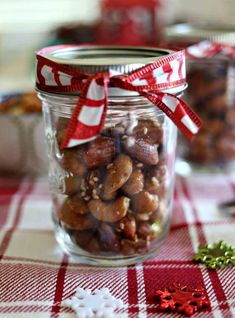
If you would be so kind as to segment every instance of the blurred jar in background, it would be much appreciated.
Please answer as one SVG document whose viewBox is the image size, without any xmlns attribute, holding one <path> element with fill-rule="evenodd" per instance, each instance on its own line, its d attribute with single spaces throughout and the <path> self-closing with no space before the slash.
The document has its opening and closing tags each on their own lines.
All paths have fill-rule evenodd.
<svg viewBox="0 0 235 318">
<path fill-rule="evenodd" d="M 61 25 L 58 26 L 58 27 L 51 31 L 45 44 L 47 46 L 57 45 L 64 44 L 72 44 L 95 43 L 96 41 L 96 32 L 97 26 L 94 22 L 89 24 L 79 23 L 68 23 Z"/>
<path fill-rule="evenodd" d="M 203 120 L 203 127 L 199 133 L 190 144 L 184 139 L 179 137 L 178 158 L 176 168 L 177 172 L 181 174 L 187 174 L 195 170 L 200 171 L 232 170 L 235 166 L 235 60 L 228 55 L 223 53 L 215 54 L 211 52 L 210 56 L 201 58 L 192 57 L 188 57 L 187 73 L 188 85 L 189 85 L 184 97 L 189 104 Z M 202 40 L 207 40 L 224 45 L 235 46 L 235 32 L 231 32 L 227 30 L 205 29 L 182 24 L 168 29 L 167 33 L 168 42 L 175 48 L 185 48 Z"/>
<path fill-rule="evenodd" d="M 161 0 L 102 0 L 101 5 L 101 12 L 102 18 L 98 30 L 97 39 L 99 43 L 108 44 L 135 45 L 155 45 L 159 43 L 163 36 L 164 22 L 163 13 L 164 9 L 161 3 Z"/>
</svg>

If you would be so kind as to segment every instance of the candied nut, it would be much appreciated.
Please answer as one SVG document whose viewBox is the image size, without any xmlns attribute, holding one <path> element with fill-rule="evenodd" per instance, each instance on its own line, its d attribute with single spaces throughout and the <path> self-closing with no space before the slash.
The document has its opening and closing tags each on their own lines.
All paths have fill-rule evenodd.
<svg viewBox="0 0 235 318">
<path fill-rule="evenodd" d="M 78 230 L 85 230 L 93 228 L 94 224 L 95 224 L 94 219 L 91 218 L 91 217 L 84 215 L 80 215 L 72 210 L 68 203 L 68 200 L 66 200 L 59 211 L 58 212 L 58 216 L 61 222 L 65 223 L 66 226 L 71 229 Z"/>
<path fill-rule="evenodd" d="M 142 138 L 137 138 L 130 136 L 124 142 L 125 149 L 130 153 L 130 155 L 142 162 L 146 164 L 152 165 L 156 165 L 157 164 L 159 160 L 158 151 L 158 145 L 156 144 L 153 145 L 149 143 L 149 142 Z"/>
<path fill-rule="evenodd" d="M 147 240 L 139 239 L 135 241 L 127 240 L 126 239 L 121 241 L 121 253 L 124 255 L 132 255 L 141 253 L 147 250 L 149 245 L 149 241 Z"/>
<path fill-rule="evenodd" d="M 75 231 L 72 236 L 72 238 L 81 248 L 86 249 L 86 247 L 90 242 L 93 238 L 96 230 L 92 229 L 88 230 L 80 231 Z"/>
<path fill-rule="evenodd" d="M 100 200 L 91 200 L 88 204 L 89 209 L 93 216 L 98 220 L 99 220 L 103 222 L 116 222 L 122 219 L 127 213 L 127 211 L 129 207 L 130 199 L 124 196 L 120 197 L 114 201 L 110 202 L 104 202 Z"/>
<path fill-rule="evenodd" d="M 150 175 L 150 177 L 146 179 L 145 186 L 145 190 L 152 194 L 157 194 L 158 192 L 158 190 L 160 186 L 160 184 L 157 178 L 155 177 L 151 177 Z"/>
<path fill-rule="evenodd" d="M 219 138 L 216 143 L 217 158 L 221 160 L 222 161 L 230 160 L 235 158 L 235 137 L 231 134 L 225 134 L 225 135 Z"/>
<path fill-rule="evenodd" d="M 5 96 L 1 102 L 0 100 L 0 112 L 8 113 L 14 115 L 16 115 L 28 113 L 37 113 L 41 112 L 42 108 L 42 106 L 41 101 L 36 97 L 38 96 L 34 93 L 36 92 L 28 92 L 15 96 Z"/>
<path fill-rule="evenodd" d="M 138 193 L 143 190 L 144 184 L 144 177 L 142 171 L 139 169 L 135 169 L 130 176 L 126 183 L 122 186 L 122 190 L 128 194 L 131 195 Z"/>
<path fill-rule="evenodd" d="M 148 213 L 153 211 L 157 209 L 159 205 L 159 199 L 157 195 L 151 194 L 150 193 L 146 191 L 143 191 L 137 194 L 132 197 L 132 202 L 133 210 L 137 213 Z"/>
<path fill-rule="evenodd" d="M 129 215 L 124 218 L 117 224 L 117 229 L 116 227 L 117 232 L 120 232 L 123 237 L 130 240 L 135 240 L 136 238 L 136 222 L 134 217 Z"/>
<path fill-rule="evenodd" d="M 163 130 L 159 122 L 148 119 L 149 120 L 139 120 L 138 125 L 134 128 L 133 133 L 134 136 L 138 138 L 140 138 L 147 139 L 152 144 L 162 144 L 163 140 Z"/>
<path fill-rule="evenodd" d="M 95 236 L 92 237 L 92 238 L 86 246 L 85 248 L 84 246 L 84 249 L 91 253 L 95 254 L 100 253 L 101 250 L 99 242 L 97 237 Z"/>
<path fill-rule="evenodd" d="M 129 156 L 121 154 L 114 160 L 112 164 L 107 171 L 107 173 L 106 177 L 104 181 L 104 195 L 115 192 L 116 191 L 124 185 L 129 178 L 132 172 L 133 166 L 132 161 Z"/>
<path fill-rule="evenodd" d="M 67 171 L 72 173 L 75 175 L 79 176 L 83 176 L 86 172 L 87 169 L 86 168 L 80 157 L 80 152 L 77 148 L 65 149 L 63 152 L 63 156 L 61 160 L 61 164 L 63 168 Z"/>
<path fill-rule="evenodd" d="M 152 178 L 147 178 L 145 184 L 145 190 L 152 194 L 154 194 L 158 195 L 159 198 L 161 198 L 165 197 L 167 192 L 166 187 L 164 183 L 164 182 L 159 183 L 158 179 L 155 177 L 150 177 Z"/>
<path fill-rule="evenodd" d="M 115 148 L 113 139 L 103 136 L 98 136 L 95 140 L 91 142 L 87 145 L 87 149 L 83 152 L 83 160 L 85 164 L 88 168 L 93 168 L 102 166 L 107 164 L 111 161 L 115 154 Z"/>
<path fill-rule="evenodd" d="M 224 127 L 225 129 L 224 121 L 220 119 L 216 119 L 210 119 L 204 120 L 204 124 L 203 128 L 202 132 L 203 131 L 210 134 L 215 135 L 213 136 L 220 135 L 222 132 L 223 134 Z"/>
<path fill-rule="evenodd" d="M 215 112 L 220 112 L 226 110 L 228 107 L 228 98 L 226 93 L 218 95 L 219 94 L 215 91 L 213 95 L 211 96 L 214 96 L 205 101 L 205 109 L 209 111 L 210 110 L 214 111 Z"/>
<path fill-rule="evenodd" d="M 69 176 L 65 176 L 63 180 L 64 182 L 64 186 L 63 193 L 66 194 L 71 195 L 76 193 L 79 192 L 81 184 L 81 178 L 77 176 L 71 175 L 67 175 Z"/>
<path fill-rule="evenodd" d="M 153 212 L 150 212 L 146 213 L 136 213 L 135 216 L 136 221 L 147 221 L 151 219 L 152 213 Z"/>
<path fill-rule="evenodd" d="M 68 197 L 67 203 L 69 207 L 70 207 L 72 211 L 78 214 L 85 214 L 89 213 L 89 210 L 86 202 L 85 202 L 78 194 L 73 196 L 69 198 Z"/>
<path fill-rule="evenodd" d="M 93 170 L 89 170 L 86 176 L 86 177 L 83 178 L 81 186 L 81 195 L 85 200 L 89 200 L 91 198 L 95 199 L 99 199 L 100 193 L 101 193 L 101 189 L 99 188 L 101 180 L 101 171 L 97 169 Z"/>
<path fill-rule="evenodd" d="M 115 232 L 112 227 L 108 224 L 104 223 L 101 223 L 98 228 L 98 232 L 100 245 L 102 250 L 106 251 L 117 252 L 120 250 L 120 244 L 117 236 Z"/>
<path fill-rule="evenodd" d="M 158 222 L 156 223 L 161 223 L 165 220 L 166 220 L 168 212 L 168 210 L 165 202 L 163 201 L 161 201 L 161 202 L 158 209 L 152 212 L 152 214 L 150 216 L 150 222 L 154 223 Z"/>
<path fill-rule="evenodd" d="M 93 230 L 86 230 L 84 231 L 77 231 L 75 236 L 74 234 L 74 240 L 77 245 L 79 245 L 80 248 L 84 249 L 84 250 L 94 254 L 99 253 L 100 253 L 101 248 L 99 243 L 98 238 L 95 231 Z"/>
<path fill-rule="evenodd" d="M 100 193 L 100 198 L 103 200 L 107 201 L 114 200 L 116 198 L 117 194 L 117 192 L 109 192 L 111 193 L 103 191 Z"/>
<path fill-rule="evenodd" d="M 222 70 L 222 69 L 219 70 L 218 66 L 214 64 L 213 67 L 204 69 L 200 68 L 201 69 L 195 69 L 189 70 L 187 78 L 189 85 L 189 91 L 193 98 L 199 101 L 207 100 L 211 96 L 218 94 L 217 92 L 225 92 L 226 90 L 227 82 L 226 69 Z M 220 73 L 220 75 L 217 74 Z"/>
<path fill-rule="evenodd" d="M 160 221 L 162 221 L 163 217 L 161 214 L 160 207 L 158 209 L 152 212 L 149 218 L 149 221 L 152 223 Z"/>
<path fill-rule="evenodd" d="M 7 99 L 0 102 L 0 112 L 4 112 L 5 113 L 7 112 L 15 114 L 15 109 L 20 107 L 15 107 L 20 104 L 20 98 L 19 96 L 15 96 L 13 97 L 7 98 Z M 22 109 L 18 109 L 19 114 L 23 113 L 23 111 Z"/>
<path fill-rule="evenodd" d="M 140 222 L 142 223 L 138 224 L 137 230 L 137 234 L 139 238 L 146 240 L 151 240 L 155 238 L 161 232 L 161 228 L 158 224 L 158 226 L 155 224 L 151 224 L 148 222 Z"/>
<path fill-rule="evenodd" d="M 214 150 L 213 144 L 213 140 L 209 134 L 202 133 L 198 132 L 200 133 L 192 140 L 190 147 L 190 151 L 187 157 L 188 160 L 192 162 L 199 163 L 204 163 L 208 164 L 214 161 L 216 157 L 215 148 Z"/>
<path fill-rule="evenodd" d="M 167 169 L 166 165 L 165 165 L 161 163 L 160 162 L 157 166 L 151 167 L 149 174 L 151 177 L 155 177 L 159 182 L 162 182 L 166 180 L 167 174 Z"/>
<path fill-rule="evenodd" d="M 159 198 L 163 199 L 164 198 L 166 197 L 167 193 L 167 189 L 165 184 L 163 183 L 162 182 L 154 194 L 157 194 Z"/>
</svg>

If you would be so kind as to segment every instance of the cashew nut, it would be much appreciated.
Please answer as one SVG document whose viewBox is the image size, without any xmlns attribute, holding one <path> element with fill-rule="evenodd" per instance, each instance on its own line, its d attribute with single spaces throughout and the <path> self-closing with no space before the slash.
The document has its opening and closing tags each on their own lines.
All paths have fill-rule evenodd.
<svg viewBox="0 0 235 318">
<path fill-rule="evenodd" d="M 78 192 L 79 192 L 81 184 L 81 178 L 72 174 L 69 175 L 64 177 L 64 186 L 63 193 L 70 195 L 72 195 Z"/>
<path fill-rule="evenodd" d="M 82 161 L 80 157 L 80 151 L 75 148 L 73 149 L 65 149 L 63 152 L 63 156 L 61 160 L 61 164 L 62 166 L 66 171 L 71 172 L 75 175 L 78 176 L 82 176 L 86 173 L 87 169 Z"/>
<path fill-rule="evenodd" d="M 159 204 L 159 199 L 157 195 L 151 194 L 150 193 L 146 191 L 143 191 L 137 194 L 132 197 L 133 209 L 136 213 L 148 213 L 154 211 L 158 208 Z"/>
<path fill-rule="evenodd" d="M 156 194 L 157 194 L 160 187 L 160 185 L 159 180 L 155 177 L 151 177 L 151 176 L 147 178 L 145 184 L 145 190 L 149 192 L 149 193 Z"/>
<path fill-rule="evenodd" d="M 92 218 L 85 215 L 80 215 L 74 212 L 68 204 L 68 201 L 65 201 L 63 205 L 58 213 L 58 216 L 61 222 L 62 222 L 69 228 L 75 230 L 85 230 L 93 228 L 95 223 L 93 219 Z"/>
<path fill-rule="evenodd" d="M 105 222 L 116 222 L 122 219 L 126 214 L 129 207 L 130 201 L 130 199 L 124 196 L 122 196 L 110 203 L 107 203 L 100 200 L 93 200 L 89 201 L 88 206 L 89 209 L 92 214 L 97 220 Z"/>
<path fill-rule="evenodd" d="M 77 214 L 79 214 L 83 215 L 89 213 L 89 210 L 87 204 L 79 195 L 76 195 L 69 198 L 68 197 L 67 203 L 71 210 Z"/>
<path fill-rule="evenodd" d="M 101 199 L 107 201 L 114 200 L 116 198 L 117 194 L 117 192 L 113 192 L 111 193 L 103 191 L 102 191 L 100 195 Z"/>
<path fill-rule="evenodd" d="M 133 166 L 132 161 L 129 156 L 121 154 L 116 158 L 108 169 L 106 177 L 104 181 L 104 193 L 112 193 L 116 191 L 124 185 L 129 178 L 132 172 Z"/>
<path fill-rule="evenodd" d="M 122 190 L 128 194 L 131 195 L 138 193 L 143 190 L 144 184 L 144 177 L 142 171 L 139 169 L 135 169 L 127 181 L 122 187 Z"/>
</svg>

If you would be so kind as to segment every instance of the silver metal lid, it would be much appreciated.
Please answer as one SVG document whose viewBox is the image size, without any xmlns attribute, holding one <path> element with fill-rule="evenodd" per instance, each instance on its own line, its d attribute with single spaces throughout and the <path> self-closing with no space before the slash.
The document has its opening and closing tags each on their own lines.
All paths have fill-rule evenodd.
<svg viewBox="0 0 235 318">
<path fill-rule="evenodd" d="M 229 45 L 235 46 L 235 29 L 230 29 L 224 28 L 224 29 L 216 27 L 210 27 L 199 25 L 198 26 L 185 23 L 179 24 L 166 28 L 166 37 L 169 42 L 176 41 L 194 42 L 198 42 L 204 40 L 210 40 L 214 42 L 217 42 Z"/>
<path fill-rule="evenodd" d="M 138 48 L 140 47 L 102 46 L 80 46 L 82 47 L 74 46 L 69 47 L 59 48 L 44 54 L 45 57 L 60 64 L 66 65 L 70 65 L 79 70 L 91 73 L 95 73 L 111 69 L 121 73 L 126 74 L 158 59 L 174 52 L 170 50 L 155 48 L 144 47 Z"/>
</svg>

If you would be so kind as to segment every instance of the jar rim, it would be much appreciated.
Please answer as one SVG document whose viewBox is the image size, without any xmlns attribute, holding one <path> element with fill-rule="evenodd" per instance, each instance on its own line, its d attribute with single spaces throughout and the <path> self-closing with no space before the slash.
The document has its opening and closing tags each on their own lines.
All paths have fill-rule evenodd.
<svg viewBox="0 0 235 318">
<path fill-rule="evenodd" d="M 37 54 L 41 54 L 45 57 L 59 64 L 70 65 L 77 69 L 91 73 L 95 73 L 111 69 L 125 74 L 138 69 L 163 57 L 175 52 L 169 49 L 149 47 L 123 46 L 78 45 L 60 45 L 58 46 L 47 47 L 38 51 Z"/>
<path fill-rule="evenodd" d="M 180 23 L 166 28 L 166 37 L 169 42 L 173 40 L 184 41 L 191 43 L 193 41 L 197 42 L 204 40 L 208 40 L 219 43 L 228 45 L 235 46 L 235 30 L 226 28 L 218 28 L 217 26 L 197 25 L 192 24 L 188 23 Z"/>
</svg>

